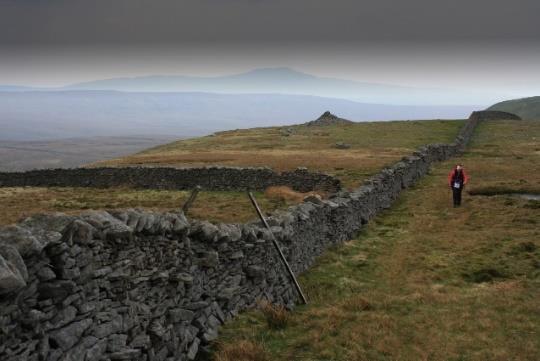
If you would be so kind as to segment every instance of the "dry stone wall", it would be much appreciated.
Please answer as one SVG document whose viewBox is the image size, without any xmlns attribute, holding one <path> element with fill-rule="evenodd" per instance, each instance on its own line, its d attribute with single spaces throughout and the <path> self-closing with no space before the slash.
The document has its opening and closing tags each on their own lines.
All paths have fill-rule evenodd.
<svg viewBox="0 0 540 361">
<path fill-rule="evenodd" d="M 502 111 L 486 110 L 481 111 L 473 111 L 468 119 L 473 120 L 523 120 L 518 115 L 511 113 Z"/>
<path fill-rule="evenodd" d="M 288 172 L 278 173 L 268 168 L 246 168 L 224 167 L 190 168 L 168 168 L 129 167 L 125 168 L 85 168 L 36 170 L 24 172 L 0 172 L 0 186 L 9 187 L 32 186 L 86 187 L 106 188 L 124 186 L 139 188 L 182 190 L 192 189 L 198 185 L 208 190 L 263 190 L 270 186 L 288 186 L 297 191 L 304 192 L 315 190 L 323 190 L 333 192 L 341 188 L 340 181 L 326 174 L 310 172 L 303 168 Z"/>
<path fill-rule="evenodd" d="M 0 360 L 75 360 L 79 361 L 108 360 L 140 360 L 151 361 L 204 359 L 208 354 L 208 346 L 216 337 L 220 325 L 263 298 L 292 308 L 297 300 L 297 295 L 271 243 L 270 233 L 258 223 L 214 225 L 203 221 L 188 220 L 182 213 L 155 213 L 138 210 L 122 211 L 90 211 L 75 217 L 58 214 L 33 216 L 18 224 L 0 229 Z M 269 223 L 295 273 L 306 271 L 318 256 L 331 246 L 352 238 L 378 212 L 390 206 L 402 190 L 410 186 L 427 173 L 431 164 L 458 154 L 469 140 L 478 121 L 473 120 L 466 123 L 454 143 L 427 145 L 371 178 L 366 184 L 351 192 L 341 191 L 326 201 L 315 198 L 269 217 Z"/>
</svg>

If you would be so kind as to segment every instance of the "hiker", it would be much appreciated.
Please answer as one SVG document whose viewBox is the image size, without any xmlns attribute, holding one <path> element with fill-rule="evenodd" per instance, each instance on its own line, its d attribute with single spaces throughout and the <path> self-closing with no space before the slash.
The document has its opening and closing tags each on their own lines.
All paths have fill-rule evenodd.
<svg viewBox="0 0 540 361">
<path fill-rule="evenodd" d="M 461 194 L 464 187 L 468 181 L 468 177 L 463 168 L 462 164 L 457 164 L 453 170 L 449 173 L 448 178 L 448 183 L 453 193 L 453 203 L 454 207 L 459 207 L 461 204 Z"/>
</svg>

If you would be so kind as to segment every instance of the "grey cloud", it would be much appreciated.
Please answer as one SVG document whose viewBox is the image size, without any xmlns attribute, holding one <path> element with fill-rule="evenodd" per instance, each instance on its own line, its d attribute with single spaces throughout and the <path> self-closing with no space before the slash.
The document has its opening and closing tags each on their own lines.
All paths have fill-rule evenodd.
<svg viewBox="0 0 540 361">
<path fill-rule="evenodd" d="M 536 0 L 456 0 L 452 1 L 416 0 L 323 1 L 319 0 L 257 0 L 93 0 L 8 1 L 0 0 L 0 46 L 67 45 L 103 45 L 126 44 L 130 45 L 203 43 L 322 42 L 373 41 L 388 40 L 432 41 L 540 39 L 540 28 L 537 17 L 540 12 L 540 2 Z"/>
</svg>

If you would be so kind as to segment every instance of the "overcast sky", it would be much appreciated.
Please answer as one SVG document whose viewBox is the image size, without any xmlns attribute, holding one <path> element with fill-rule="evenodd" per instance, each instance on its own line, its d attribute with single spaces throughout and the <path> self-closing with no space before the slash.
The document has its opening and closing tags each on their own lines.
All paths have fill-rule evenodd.
<svg viewBox="0 0 540 361">
<path fill-rule="evenodd" d="M 313 74 L 365 81 L 423 86 L 486 89 L 502 91 L 519 96 L 540 94 L 540 0 L 367 0 L 362 1 L 280 0 L 0 0 L 0 84 L 57 85 L 100 78 L 157 74 L 209 75 L 235 73 L 261 67 L 287 66 Z"/>
</svg>

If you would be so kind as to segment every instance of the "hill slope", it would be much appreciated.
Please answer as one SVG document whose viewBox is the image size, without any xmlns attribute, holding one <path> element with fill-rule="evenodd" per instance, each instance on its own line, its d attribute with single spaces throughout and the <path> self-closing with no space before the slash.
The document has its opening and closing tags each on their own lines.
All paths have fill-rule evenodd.
<svg viewBox="0 0 540 361">
<path fill-rule="evenodd" d="M 152 148 L 134 155 L 100 163 L 109 166 L 203 166 L 207 165 L 244 166 L 269 166 L 280 171 L 303 167 L 327 172 L 340 178 L 346 186 L 358 184 L 366 177 L 379 171 L 383 166 L 394 163 L 405 155 L 409 154 L 420 145 L 428 143 L 448 142 L 453 139 L 464 121 L 400 121 L 396 122 L 366 122 L 347 125 L 337 124 L 320 127 L 297 126 L 235 130 L 219 133 L 209 136 L 184 140 Z M 162 211 L 176 209 L 188 198 L 190 192 L 152 189 L 142 190 L 126 188 L 109 188 L 105 189 L 61 187 L 44 188 L 34 187 L 0 188 L 0 225 L 11 223 L 22 217 L 36 213 L 57 211 L 75 214 L 87 209 L 105 209 L 142 208 Z M 190 217 L 199 218 L 216 222 L 244 222 L 252 220 L 255 216 L 251 203 L 244 192 L 221 192 L 203 191 L 189 212 Z M 262 208 L 268 212 L 302 201 L 304 195 L 279 187 L 256 195 Z M 343 150 L 334 148 L 335 142 L 345 142 L 351 145 L 351 149 Z"/>
<path fill-rule="evenodd" d="M 102 166 L 203 166 L 207 165 L 230 166 L 267 166 L 279 171 L 293 170 L 298 167 L 307 167 L 312 170 L 322 171 L 340 178 L 346 186 L 358 184 L 367 176 L 375 173 L 385 165 L 391 164 L 423 144 L 443 142 L 451 142 L 464 121 L 427 121 L 364 122 L 345 124 L 333 124 L 322 127 L 305 125 L 265 128 L 245 129 L 221 132 L 205 137 L 184 140 L 156 147 L 128 157 L 97 163 Z M 336 148 L 336 143 L 345 143 L 351 146 L 346 150 Z"/>
<path fill-rule="evenodd" d="M 472 106 L 400 106 L 360 103 L 347 100 L 298 95 L 257 94 L 166 93 L 134 93 L 111 91 L 37 91 L 33 92 L 0 92 L 0 140 L 36 140 L 101 136 L 163 135 L 196 136 L 229 129 L 291 124 L 312 120 L 328 108 L 346 118 L 359 121 L 370 120 L 455 118 L 464 118 L 476 107 Z"/>
<path fill-rule="evenodd" d="M 540 96 L 534 96 L 536 97 L 531 97 L 511 100 L 500 102 L 491 106 L 486 110 L 492 110 L 503 111 L 516 114 L 525 119 L 540 119 Z"/>
</svg>

